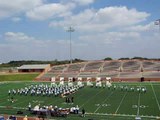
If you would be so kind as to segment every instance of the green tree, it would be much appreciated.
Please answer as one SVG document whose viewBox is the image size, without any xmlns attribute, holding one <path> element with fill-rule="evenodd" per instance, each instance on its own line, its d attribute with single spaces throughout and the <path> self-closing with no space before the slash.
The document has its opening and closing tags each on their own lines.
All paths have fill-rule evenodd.
<svg viewBox="0 0 160 120">
<path fill-rule="evenodd" d="M 128 57 L 124 58 L 120 58 L 117 60 L 130 60 L 130 58 L 126 58 Z"/>
<path fill-rule="evenodd" d="M 107 57 L 103 60 L 112 60 L 112 58 L 111 57 Z"/>
</svg>

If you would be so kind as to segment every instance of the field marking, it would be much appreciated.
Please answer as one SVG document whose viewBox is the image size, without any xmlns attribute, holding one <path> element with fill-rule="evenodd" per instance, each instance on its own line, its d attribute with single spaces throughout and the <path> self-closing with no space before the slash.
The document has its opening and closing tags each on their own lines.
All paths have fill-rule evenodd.
<svg viewBox="0 0 160 120">
<path fill-rule="evenodd" d="M 126 92 L 121 100 L 121 101 L 117 109 L 116 110 L 115 115 L 117 113 L 123 101 L 126 96 L 127 92 Z"/>
<path fill-rule="evenodd" d="M 106 89 L 102 89 L 102 90 L 93 96 L 89 99 L 83 104 L 78 108 L 81 108 L 92 99 L 99 94 L 105 90 Z"/>
<path fill-rule="evenodd" d="M 141 108 L 145 108 L 150 106 L 148 106 L 142 105 L 138 106 Z M 133 110 L 134 109 L 139 107 L 137 106 L 139 105 L 132 105 Z"/>
<path fill-rule="evenodd" d="M 139 92 L 138 101 L 137 112 L 137 116 L 139 116 L 140 108 L 140 94 Z"/>
<path fill-rule="evenodd" d="M 113 116 L 126 117 L 136 117 L 138 115 L 133 115 L 119 114 L 115 114 L 101 113 L 87 113 L 89 112 L 85 113 L 89 115 L 93 115 L 106 116 Z M 143 115 L 139 117 L 146 118 L 159 119 L 160 119 L 160 116 L 146 116 L 148 115 L 144 116 Z"/>
<path fill-rule="evenodd" d="M 156 101 L 160 112 L 160 105 L 158 101 L 157 96 L 153 87 L 152 82 L 151 84 L 152 90 L 156 99 Z"/>
<path fill-rule="evenodd" d="M 28 108 L 18 107 L 6 106 L 0 106 L 0 108 L 4 108 L 17 109 L 24 109 L 24 110 Z"/>
<path fill-rule="evenodd" d="M 111 91 L 113 92 L 107 96 L 107 98 L 101 103 L 105 103 L 105 101 L 115 92 Z M 93 112 L 95 113 L 100 109 L 101 105 Z"/>
</svg>

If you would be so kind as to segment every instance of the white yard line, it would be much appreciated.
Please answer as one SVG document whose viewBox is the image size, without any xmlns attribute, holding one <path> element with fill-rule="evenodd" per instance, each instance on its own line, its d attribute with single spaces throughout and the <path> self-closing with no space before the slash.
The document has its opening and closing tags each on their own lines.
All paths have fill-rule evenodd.
<svg viewBox="0 0 160 120">
<path fill-rule="evenodd" d="M 113 92 L 107 96 L 107 98 L 101 103 L 105 103 L 106 100 L 111 96 L 112 96 Z M 99 106 L 98 107 L 94 112 L 95 113 L 100 109 L 101 105 Z"/>
<path fill-rule="evenodd" d="M 28 109 L 26 108 L 18 107 L 6 106 L 0 106 L 0 108 L 5 108 L 18 109 Z"/>
<path fill-rule="evenodd" d="M 140 106 L 140 92 L 138 98 L 138 103 L 137 112 L 137 116 L 139 116 L 140 108 L 139 110 Z"/>
<path fill-rule="evenodd" d="M 132 115 L 120 114 L 114 114 L 100 113 L 85 113 L 89 115 L 93 115 L 106 116 L 113 116 L 126 117 L 136 117 L 136 115 Z M 160 116 L 140 116 L 143 118 L 147 118 L 156 119 L 160 119 Z"/>
<path fill-rule="evenodd" d="M 104 91 L 104 89 L 102 90 L 93 96 L 89 99 L 82 105 L 79 107 L 81 108 L 92 99 L 103 91 Z"/>
<path fill-rule="evenodd" d="M 157 96 L 153 87 L 152 83 L 151 82 L 151 86 L 156 100 L 159 110 L 160 112 L 160 105 L 158 101 Z"/>
<path fill-rule="evenodd" d="M 117 113 L 125 97 L 127 93 L 128 92 L 126 92 L 121 100 L 121 101 L 117 109 L 116 110 L 115 115 Z"/>
</svg>

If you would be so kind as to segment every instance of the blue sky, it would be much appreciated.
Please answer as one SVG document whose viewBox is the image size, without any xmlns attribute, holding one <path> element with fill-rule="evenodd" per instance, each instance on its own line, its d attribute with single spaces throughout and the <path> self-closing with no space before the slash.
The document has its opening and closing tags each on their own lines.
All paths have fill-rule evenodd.
<svg viewBox="0 0 160 120">
<path fill-rule="evenodd" d="M 69 33 L 65 31 L 71 26 L 76 30 L 72 34 L 72 57 L 89 60 L 99 60 L 108 57 L 117 58 L 138 56 L 152 58 L 160 58 L 159 54 L 160 48 L 160 33 L 158 26 L 154 25 L 155 20 L 160 19 L 160 0 L 15 0 L 12 2 L 9 0 L 0 0 L 0 63 L 15 60 L 55 60 L 53 59 L 63 60 L 70 59 L 69 45 Z"/>
</svg>

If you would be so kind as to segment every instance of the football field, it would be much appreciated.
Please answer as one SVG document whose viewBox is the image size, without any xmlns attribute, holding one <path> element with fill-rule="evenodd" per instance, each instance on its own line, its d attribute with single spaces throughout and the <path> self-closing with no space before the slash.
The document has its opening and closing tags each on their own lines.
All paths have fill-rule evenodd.
<svg viewBox="0 0 160 120">
<path fill-rule="evenodd" d="M 73 104 L 69 104 L 65 102 L 65 98 L 63 98 L 59 96 L 55 97 L 56 96 L 41 96 L 43 95 L 36 96 L 26 95 L 28 96 L 22 95 L 8 95 L 8 90 L 24 88 L 30 85 L 43 84 L 51 85 L 48 83 L 26 82 L 1 82 L 0 85 L 0 114 L 16 114 L 18 110 L 22 110 L 24 115 L 32 116 L 28 110 L 27 109 L 29 103 L 31 103 L 32 107 L 37 106 L 35 105 L 40 104 L 42 106 L 47 106 L 51 105 L 60 107 L 61 108 L 70 108 L 74 106 L 78 105 L 81 112 L 82 108 L 84 108 L 86 112 L 86 116 L 87 117 L 83 118 L 78 115 L 68 115 L 68 117 L 64 119 L 72 120 L 83 119 L 89 120 L 87 119 L 105 120 L 109 119 L 110 120 L 134 120 L 136 116 L 140 116 L 142 120 L 155 120 L 160 119 L 160 83 L 152 82 L 130 83 L 112 83 L 112 86 L 110 88 L 106 87 L 90 87 L 86 86 L 83 88 L 74 93 L 69 95 L 68 97 L 74 97 L 74 102 Z M 13 97 L 15 102 L 11 102 L 10 98 Z M 55 118 L 54 116 L 54 119 L 63 119 L 65 118 Z M 146 92 L 142 91 L 143 88 L 145 88 Z M 50 118 L 50 116 L 47 117 Z"/>
</svg>

